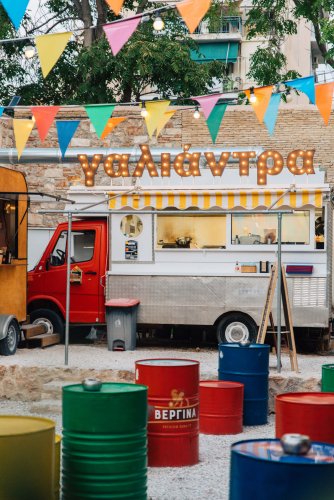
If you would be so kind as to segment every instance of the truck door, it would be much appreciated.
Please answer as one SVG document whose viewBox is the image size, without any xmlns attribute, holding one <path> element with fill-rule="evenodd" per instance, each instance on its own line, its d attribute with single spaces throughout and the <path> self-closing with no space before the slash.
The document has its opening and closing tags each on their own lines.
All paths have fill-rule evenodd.
<svg viewBox="0 0 334 500">
<path fill-rule="evenodd" d="M 71 232 L 71 272 L 70 295 L 70 323 L 91 323 L 100 322 L 99 313 L 99 300 L 103 294 L 103 289 L 100 283 L 100 254 L 99 250 L 101 237 L 101 226 L 97 225 L 91 226 L 76 228 Z M 66 281 L 68 237 L 67 230 L 61 231 L 51 252 L 45 274 L 44 291 L 45 295 L 51 296 L 61 303 L 65 310 L 66 304 Z"/>
</svg>

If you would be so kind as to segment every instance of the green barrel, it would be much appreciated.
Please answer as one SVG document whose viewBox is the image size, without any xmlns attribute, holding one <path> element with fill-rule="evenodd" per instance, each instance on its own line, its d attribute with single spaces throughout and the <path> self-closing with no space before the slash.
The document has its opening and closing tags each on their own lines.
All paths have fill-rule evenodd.
<svg viewBox="0 0 334 500">
<path fill-rule="evenodd" d="M 325 364 L 323 365 L 322 366 L 322 382 L 321 386 L 322 392 L 334 392 L 334 364 Z"/>
<path fill-rule="evenodd" d="M 143 500 L 147 498 L 147 386 L 124 383 L 102 383 L 94 379 L 87 379 L 81 384 L 67 386 L 63 387 L 63 428 L 62 451 L 62 488 L 63 500 L 97 500 L 102 499 Z"/>
</svg>

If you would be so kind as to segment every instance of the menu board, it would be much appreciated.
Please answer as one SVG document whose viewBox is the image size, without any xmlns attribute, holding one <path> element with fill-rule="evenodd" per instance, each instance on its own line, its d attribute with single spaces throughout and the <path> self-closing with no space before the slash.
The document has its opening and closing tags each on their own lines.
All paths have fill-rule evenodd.
<svg viewBox="0 0 334 500">
<path fill-rule="evenodd" d="M 138 242 L 135 240 L 127 240 L 125 243 L 125 259 L 128 260 L 136 260 L 138 257 Z"/>
</svg>

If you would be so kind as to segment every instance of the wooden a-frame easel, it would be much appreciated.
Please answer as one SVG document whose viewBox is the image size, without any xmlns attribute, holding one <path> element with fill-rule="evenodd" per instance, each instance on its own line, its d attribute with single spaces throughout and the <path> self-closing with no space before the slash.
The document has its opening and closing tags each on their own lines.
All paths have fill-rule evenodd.
<svg viewBox="0 0 334 500">
<path fill-rule="evenodd" d="M 286 329 L 281 333 L 285 335 L 289 353 L 291 368 L 294 372 L 299 372 L 296 350 L 291 310 L 289 300 L 286 276 L 284 266 L 281 267 L 281 293 Z M 273 333 L 277 353 L 277 344 L 272 311 L 272 306 L 278 279 L 278 266 L 274 265 L 271 269 L 270 279 L 268 286 L 266 300 L 262 315 L 257 338 L 257 343 L 263 344 L 265 341 L 266 334 L 268 330 L 268 324 L 270 320 L 271 332 Z"/>
</svg>

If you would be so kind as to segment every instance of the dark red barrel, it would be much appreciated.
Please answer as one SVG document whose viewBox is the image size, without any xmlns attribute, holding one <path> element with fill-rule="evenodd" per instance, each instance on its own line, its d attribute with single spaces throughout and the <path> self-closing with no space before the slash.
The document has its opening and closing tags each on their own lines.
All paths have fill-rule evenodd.
<svg viewBox="0 0 334 500">
<path fill-rule="evenodd" d="M 199 424 L 200 432 L 206 434 L 213 434 L 217 435 L 230 434 L 237 434 L 242 432 L 243 406 L 244 387 L 241 383 L 225 381 L 201 381 L 199 388 L 200 401 L 199 420 Z"/>
<path fill-rule="evenodd" d="M 199 401 L 199 362 L 185 359 L 147 359 L 136 362 L 136 383 L 148 386 L 149 421 L 148 426 L 148 465 L 155 467 L 166 467 L 189 466 L 199 463 L 199 415 L 198 411 Z"/>
<path fill-rule="evenodd" d="M 315 393 L 287 393 L 276 396 L 276 437 L 279 438 L 288 433 L 296 433 L 310 436 L 312 441 L 316 441 L 334 444 L 334 393 L 313 392 Z"/>
</svg>

